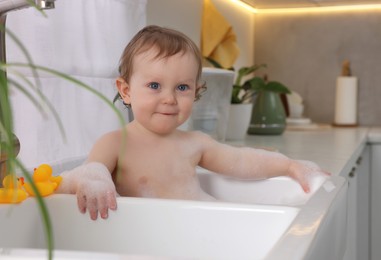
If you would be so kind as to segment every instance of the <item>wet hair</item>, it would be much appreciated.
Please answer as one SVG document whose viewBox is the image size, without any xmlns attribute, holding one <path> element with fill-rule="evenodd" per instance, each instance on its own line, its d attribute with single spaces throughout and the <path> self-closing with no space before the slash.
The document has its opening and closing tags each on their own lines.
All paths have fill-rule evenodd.
<svg viewBox="0 0 381 260">
<path fill-rule="evenodd" d="M 119 65 L 119 75 L 127 82 L 129 82 L 133 71 L 133 62 L 135 56 L 152 48 L 156 48 L 158 51 L 155 58 L 167 58 L 175 55 L 179 53 L 182 54 L 189 53 L 193 54 L 197 62 L 198 70 L 196 77 L 196 83 L 198 84 L 201 78 L 202 66 L 202 57 L 198 48 L 194 42 L 187 36 L 179 31 L 154 25 L 150 25 L 145 27 L 137 33 L 127 45 L 122 54 Z M 196 95 L 195 100 L 198 100 L 201 96 L 202 92 L 206 90 L 205 84 L 196 88 Z"/>
</svg>

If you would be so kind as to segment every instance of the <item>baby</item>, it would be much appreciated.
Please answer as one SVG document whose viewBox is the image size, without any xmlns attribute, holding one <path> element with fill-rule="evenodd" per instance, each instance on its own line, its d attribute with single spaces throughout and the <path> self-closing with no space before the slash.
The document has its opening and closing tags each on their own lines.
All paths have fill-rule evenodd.
<svg viewBox="0 0 381 260">
<path fill-rule="evenodd" d="M 288 176 L 298 181 L 305 192 L 309 192 L 307 174 L 312 171 L 325 174 L 319 167 L 312 163 L 293 160 L 281 154 L 258 149 L 233 147 L 216 141 L 202 132 L 187 132 L 176 129 L 190 117 L 194 101 L 199 98 L 202 87 L 200 83 L 202 58 L 196 45 L 185 35 L 177 31 L 156 26 L 147 26 L 137 33 L 122 53 L 119 70 L 121 76 L 115 81 L 122 101 L 132 109 L 135 118 L 122 129 L 105 134 L 94 145 L 85 164 L 62 174 L 63 180 L 57 192 L 77 194 L 79 210 L 84 213 L 88 210 L 92 220 L 97 219 L 98 211 L 103 219 L 108 218 L 108 209 L 116 210 L 116 195 L 138 197 L 196 200 L 213 200 L 213 198 L 201 190 L 196 171 L 196 165 L 221 174 L 238 178 L 252 180 L 268 178 L 281 175 Z"/>
</svg>

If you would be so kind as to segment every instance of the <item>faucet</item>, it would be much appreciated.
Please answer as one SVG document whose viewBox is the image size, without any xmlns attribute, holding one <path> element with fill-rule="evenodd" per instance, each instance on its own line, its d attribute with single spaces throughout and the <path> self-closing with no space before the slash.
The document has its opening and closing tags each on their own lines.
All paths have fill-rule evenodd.
<svg viewBox="0 0 381 260">
<path fill-rule="evenodd" d="M 6 15 L 8 12 L 29 7 L 34 3 L 37 8 L 44 9 L 50 9 L 55 8 L 54 1 L 56 0 L 0 0 L 0 23 L 2 27 L 0 30 L 0 62 L 6 63 L 6 55 L 5 40 L 6 32 L 5 34 L 6 20 Z M 0 187 L 2 187 L 2 181 L 4 177 L 7 173 L 7 162 L 8 156 L 5 151 L 1 150 L 1 143 L 0 146 Z M 18 155 L 20 148 L 20 143 L 16 135 L 13 134 L 14 156 Z M 6 71 L 0 71 L 2 77 L 6 78 Z M 0 121 L 3 121 L 2 116 L 3 113 L 0 107 Z M 0 131 L 0 143 L 2 140 L 2 134 Z"/>
<path fill-rule="evenodd" d="M 51 9 L 55 7 L 54 2 L 56 0 L 37 0 L 33 1 L 23 0 L 0 0 L 0 15 L 2 15 L 10 11 L 25 8 L 31 6 L 31 2 L 32 4 L 34 2 L 37 7 L 41 9 Z"/>
<path fill-rule="evenodd" d="M 32 2 L 34 2 L 37 7 L 41 9 L 53 9 L 55 6 L 54 1 L 56 0 L 36 0 L 32 1 L 24 0 L 0 0 L 0 23 L 3 27 L 3 30 L 1 30 L 0 35 L 1 50 L 0 51 L 0 61 L 2 62 L 6 62 L 5 49 L 5 36 L 6 14 L 10 11 L 16 10 L 20 9 L 30 7 Z"/>
<path fill-rule="evenodd" d="M 33 2 L 38 8 L 43 9 L 50 9 L 54 8 L 54 1 L 56 0 L 33 0 L 35 1 L 27 0 L 0 0 L 0 16 L 1 16 L 5 14 L 10 11 L 16 10 L 29 7 Z"/>
</svg>

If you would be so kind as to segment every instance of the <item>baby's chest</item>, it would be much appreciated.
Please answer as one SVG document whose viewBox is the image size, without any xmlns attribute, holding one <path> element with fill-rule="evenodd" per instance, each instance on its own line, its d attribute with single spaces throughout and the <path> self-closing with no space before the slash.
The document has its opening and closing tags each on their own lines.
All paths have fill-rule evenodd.
<svg viewBox="0 0 381 260">
<path fill-rule="evenodd" d="M 146 149 L 141 149 L 133 151 L 129 151 L 123 156 L 119 158 L 121 164 L 126 174 L 131 176 L 136 175 L 145 175 L 154 176 L 160 173 L 161 176 L 167 174 L 174 174 L 193 171 L 198 164 L 200 157 L 196 150 L 183 147 L 173 147 L 169 148 L 163 147 L 146 147 Z"/>
<path fill-rule="evenodd" d="M 174 187 L 183 187 L 195 184 L 196 176 L 195 168 L 197 164 L 190 156 L 179 151 L 176 153 L 143 153 L 139 156 L 131 155 L 121 162 L 123 175 L 117 182 L 118 192 L 127 195 L 149 197 L 165 197 L 168 195 L 164 195 L 169 191 L 173 191 Z"/>
</svg>

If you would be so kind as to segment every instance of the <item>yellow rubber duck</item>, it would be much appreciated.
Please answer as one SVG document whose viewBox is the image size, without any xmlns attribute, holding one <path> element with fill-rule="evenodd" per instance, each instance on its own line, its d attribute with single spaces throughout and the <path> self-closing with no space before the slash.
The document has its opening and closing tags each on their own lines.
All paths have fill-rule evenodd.
<svg viewBox="0 0 381 260">
<path fill-rule="evenodd" d="M 52 176 L 53 171 L 50 165 L 46 164 L 41 164 L 39 167 L 34 169 L 34 172 L 32 177 L 34 182 L 41 196 L 47 196 L 53 193 L 57 188 L 62 180 L 62 176 Z M 36 196 L 36 195 L 30 183 L 26 183 L 25 182 L 24 187 L 28 194 L 32 196 Z"/>
<path fill-rule="evenodd" d="M 6 176 L 5 176 L 2 183 L 3 183 L 3 188 L 0 188 L 0 203 L 19 203 L 26 199 L 28 195 L 27 194 L 22 188 L 23 183 L 24 179 L 23 177 L 18 178 L 14 175 L 10 174 Z"/>
</svg>

